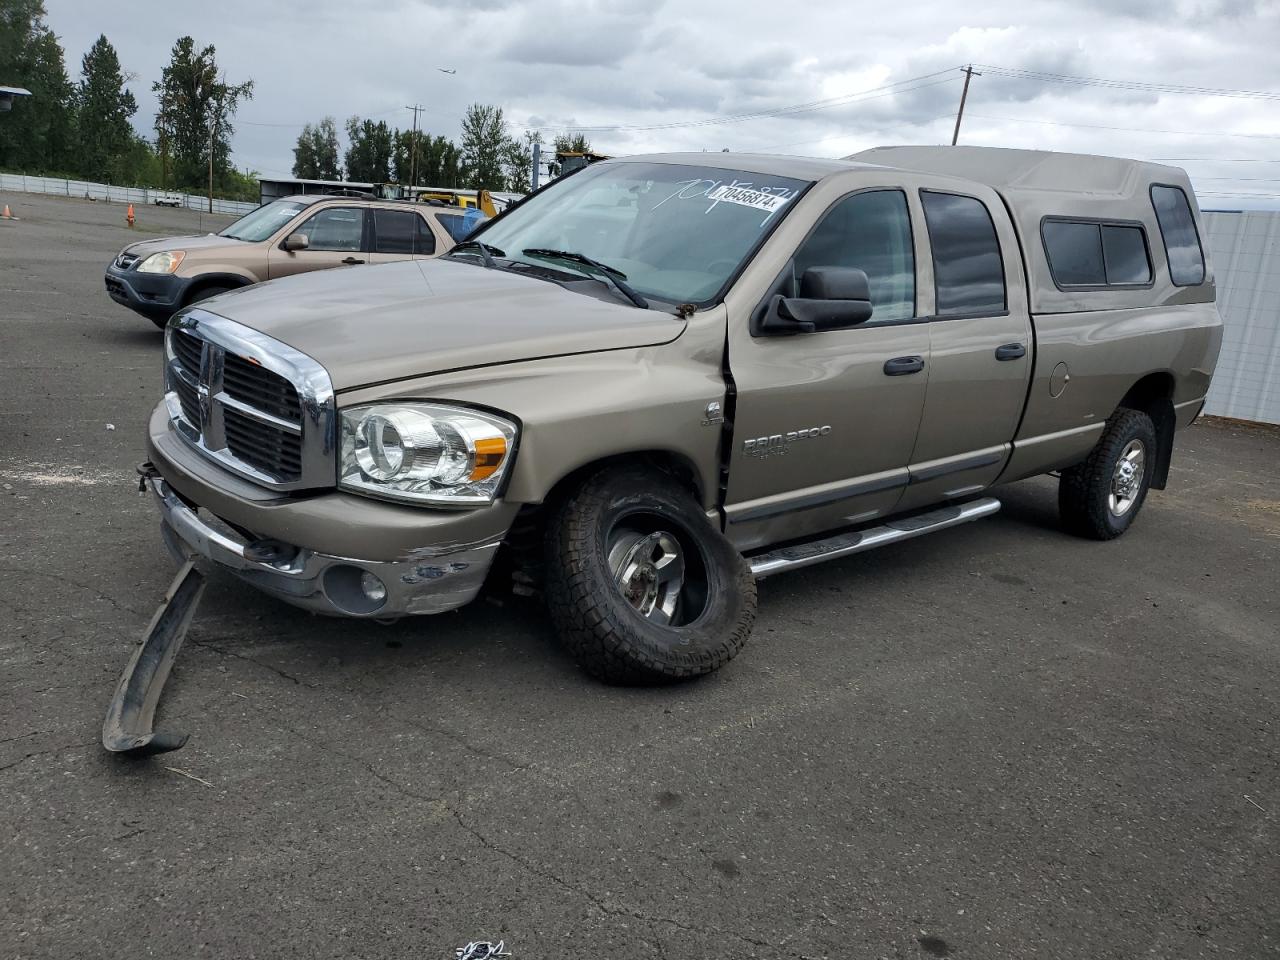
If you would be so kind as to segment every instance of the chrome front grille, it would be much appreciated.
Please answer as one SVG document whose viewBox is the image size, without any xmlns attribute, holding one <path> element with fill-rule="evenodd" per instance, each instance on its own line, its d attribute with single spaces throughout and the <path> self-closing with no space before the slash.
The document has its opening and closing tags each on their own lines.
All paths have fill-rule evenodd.
<svg viewBox="0 0 1280 960">
<path fill-rule="evenodd" d="M 140 255 L 123 252 L 116 257 L 115 265 L 122 270 L 128 270 L 140 259 Z"/>
<path fill-rule="evenodd" d="M 192 309 L 174 321 L 166 331 L 166 400 L 172 426 L 191 446 L 229 469 L 268 487 L 298 489 L 332 486 L 335 481 L 335 423 L 333 395 L 328 375 L 318 363 L 288 346 L 258 332 L 199 309 Z"/>
</svg>

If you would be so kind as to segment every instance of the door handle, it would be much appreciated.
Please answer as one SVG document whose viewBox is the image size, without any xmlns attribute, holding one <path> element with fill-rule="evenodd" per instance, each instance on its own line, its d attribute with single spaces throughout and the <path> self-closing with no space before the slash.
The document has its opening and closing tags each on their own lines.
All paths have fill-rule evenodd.
<svg viewBox="0 0 1280 960">
<path fill-rule="evenodd" d="M 999 346 L 995 351 L 995 356 L 998 361 L 1009 361 L 1019 359 L 1026 355 L 1026 351 L 1025 346 L 1021 343 L 1010 343 Z"/>
<path fill-rule="evenodd" d="M 924 369 L 925 363 L 924 358 L 920 356 L 905 356 L 891 359 L 885 362 L 883 369 L 885 374 L 889 376 L 899 376 L 917 373 Z"/>
<path fill-rule="evenodd" d="M 341 261 L 342 264 L 351 265 L 363 264 L 366 262 L 362 259 L 358 259 L 350 256 Z"/>
</svg>

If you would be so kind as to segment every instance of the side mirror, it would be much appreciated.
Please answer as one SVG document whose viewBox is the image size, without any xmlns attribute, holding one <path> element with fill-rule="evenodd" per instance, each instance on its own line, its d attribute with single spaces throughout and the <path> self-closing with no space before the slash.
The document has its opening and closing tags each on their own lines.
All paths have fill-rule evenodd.
<svg viewBox="0 0 1280 960">
<path fill-rule="evenodd" d="M 309 246 L 309 239 L 307 235 L 302 233 L 292 233 L 285 238 L 281 245 L 282 249 L 291 252 L 301 250 L 306 250 Z"/>
<path fill-rule="evenodd" d="M 798 297 L 773 296 L 761 325 L 761 332 L 766 335 L 786 335 L 843 329 L 862 323 L 871 318 L 873 309 L 870 299 L 869 281 L 864 271 L 854 268 L 830 266 L 807 268 L 800 280 Z"/>
</svg>

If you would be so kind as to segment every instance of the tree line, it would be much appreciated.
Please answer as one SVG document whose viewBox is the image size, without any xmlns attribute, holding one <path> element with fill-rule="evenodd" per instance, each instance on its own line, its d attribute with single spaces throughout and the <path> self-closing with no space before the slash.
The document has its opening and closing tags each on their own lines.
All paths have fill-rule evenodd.
<svg viewBox="0 0 1280 960">
<path fill-rule="evenodd" d="M 294 148 L 293 176 L 300 179 L 339 180 L 373 183 L 394 182 L 428 186 L 525 192 L 532 188 L 533 146 L 541 141 L 541 132 L 528 129 L 520 135 L 510 135 L 501 107 L 473 103 L 463 114 L 459 142 L 421 130 L 391 128 L 386 122 L 353 116 L 346 121 L 347 146 L 344 153 L 340 145 L 337 122 L 332 116 L 304 126 Z M 590 151 L 590 143 L 582 134 L 560 134 L 554 140 L 554 150 Z"/>
<path fill-rule="evenodd" d="M 178 38 L 160 78 L 150 86 L 158 101 L 151 139 L 137 134 L 132 122 L 139 105 L 127 85 L 138 78 L 123 68 L 113 44 L 102 34 L 81 59 L 79 78 L 71 79 L 62 45 L 47 24 L 44 0 L 0 0 L 0 84 L 29 88 L 33 96 L 19 98 L 0 120 L 0 169 L 133 186 L 205 192 L 212 167 L 214 194 L 231 199 L 257 200 L 259 191 L 255 175 L 234 168 L 230 146 L 237 108 L 254 97 L 254 81 L 229 82 L 212 45 L 199 46 L 191 36 Z M 419 185 L 525 191 L 532 185 L 533 146 L 541 140 L 538 130 L 511 135 L 501 107 L 473 103 L 464 114 L 458 141 L 424 131 L 394 129 L 384 121 L 352 116 L 345 124 L 347 147 L 341 150 L 337 123 L 331 116 L 304 127 L 293 150 L 295 178 L 409 183 L 411 178 Z M 590 150 L 585 136 L 557 136 L 556 150 Z"/>
<path fill-rule="evenodd" d="M 192 37 L 181 37 L 172 49 L 170 62 L 152 87 L 158 98 L 154 141 L 138 135 L 131 122 L 139 107 L 126 85 L 138 78 L 122 69 L 116 49 L 103 34 L 82 57 L 79 78 L 73 81 L 67 70 L 63 48 L 47 23 L 43 0 L 0 0 L 0 84 L 27 87 L 33 96 L 19 98 L 0 124 L 0 168 L 44 175 L 76 177 L 92 181 L 203 192 L 208 186 L 211 152 L 215 193 L 234 199 L 258 199 L 256 178 L 233 168 L 230 151 L 234 115 L 239 104 L 252 97 L 252 81 L 229 85 L 218 67 L 214 46 L 197 47 Z"/>
</svg>

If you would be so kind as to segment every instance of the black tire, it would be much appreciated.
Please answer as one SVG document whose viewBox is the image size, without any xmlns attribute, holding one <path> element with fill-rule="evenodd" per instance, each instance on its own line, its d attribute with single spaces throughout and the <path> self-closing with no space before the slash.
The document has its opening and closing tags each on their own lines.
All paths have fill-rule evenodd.
<svg viewBox="0 0 1280 960">
<path fill-rule="evenodd" d="M 1064 528 L 1075 535 L 1098 540 L 1111 540 L 1123 534 L 1132 524 L 1145 500 L 1156 461 L 1157 439 L 1153 423 L 1147 413 L 1121 407 L 1108 420 L 1103 434 L 1086 460 L 1062 472 L 1059 485 L 1059 512 Z M 1130 480 L 1120 465 L 1121 458 L 1133 461 L 1132 452 L 1136 444 L 1141 446 L 1141 475 Z"/>
<path fill-rule="evenodd" d="M 208 286 L 198 290 L 187 300 L 186 305 L 188 305 L 205 300 L 237 288 L 229 286 Z"/>
<path fill-rule="evenodd" d="M 586 671 L 605 682 L 620 684 L 656 684 L 693 678 L 719 669 L 739 652 L 751 632 L 756 608 L 755 580 L 745 559 L 709 522 L 697 503 L 671 476 L 650 467 L 606 469 L 591 476 L 551 514 L 546 533 L 545 589 L 549 612 L 564 646 Z M 685 573 L 678 588 L 662 581 L 663 563 L 682 562 Z M 614 570 L 635 569 L 629 601 Z M 649 587 L 656 591 L 655 614 L 644 616 Z M 676 594 L 670 622 L 663 622 L 661 608 Z"/>
<path fill-rule="evenodd" d="M 185 305 L 193 304 L 213 297 L 237 288 L 229 286 L 210 286 L 197 290 L 187 301 Z M 166 328 L 168 323 L 168 318 L 151 317 L 153 323 L 162 330 Z"/>
</svg>

